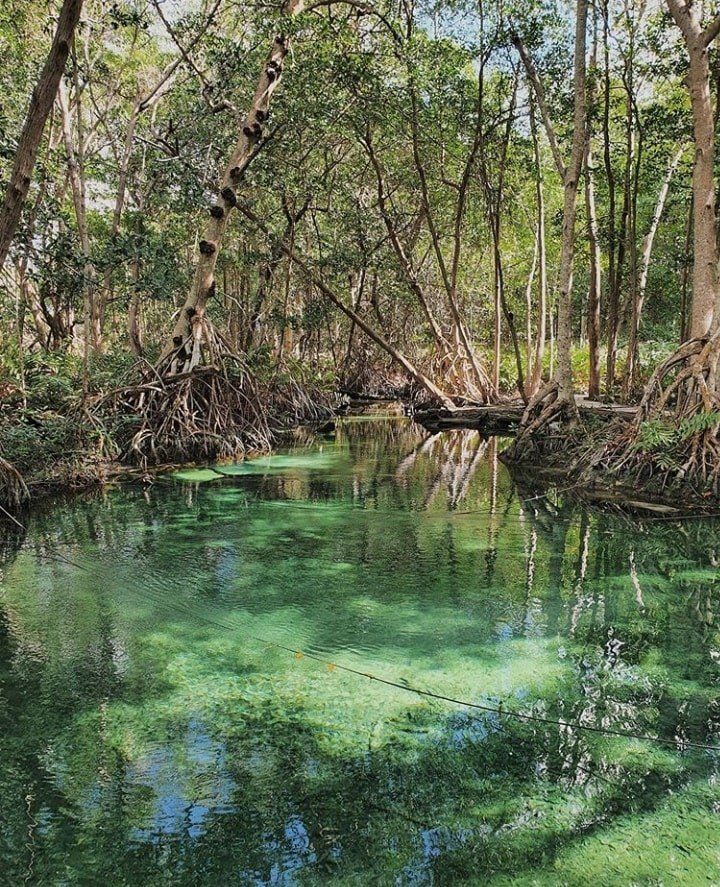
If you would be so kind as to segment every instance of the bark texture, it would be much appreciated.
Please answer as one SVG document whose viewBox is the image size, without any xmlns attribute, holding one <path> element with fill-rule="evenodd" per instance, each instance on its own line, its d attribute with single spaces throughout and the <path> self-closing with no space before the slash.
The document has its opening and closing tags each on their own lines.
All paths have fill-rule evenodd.
<svg viewBox="0 0 720 887">
<path fill-rule="evenodd" d="M 161 365 L 170 358 L 168 365 L 171 372 L 188 372 L 200 363 L 204 332 L 206 307 L 215 290 L 215 268 L 230 213 L 237 204 L 237 189 L 242 180 L 245 168 L 252 157 L 267 120 L 272 96 L 282 78 L 285 60 L 289 49 L 289 39 L 283 35 L 277 35 L 262 67 L 251 106 L 241 125 L 239 137 L 221 179 L 217 201 L 210 209 L 210 215 L 200 240 L 193 283 L 185 302 L 178 316 L 170 339 L 163 350 Z M 302 11 L 303 0 L 289 0 L 284 9 L 285 15 L 294 15 Z"/>
<path fill-rule="evenodd" d="M 46 122 L 54 103 L 69 54 L 75 30 L 80 17 L 83 0 L 65 0 L 61 9 L 52 45 L 36 86 L 32 94 L 10 177 L 0 212 L 0 268 L 4 263 L 20 220 L 23 206 L 28 193 L 33 171 Z"/>
<path fill-rule="evenodd" d="M 718 258 L 715 201 L 715 186 L 713 172 L 715 149 L 715 123 L 710 88 L 709 46 L 720 30 L 720 16 L 716 17 L 705 29 L 702 25 L 702 8 L 697 4 L 691 5 L 680 0 L 667 0 L 668 8 L 683 37 L 689 60 L 688 85 L 692 110 L 695 151 L 692 186 L 693 190 L 693 233 L 694 253 L 692 279 L 692 301 L 689 338 L 705 337 L 717 323 L 717 309 L 720 302 L 720 285 L 718 277 Z"/>
</svg>

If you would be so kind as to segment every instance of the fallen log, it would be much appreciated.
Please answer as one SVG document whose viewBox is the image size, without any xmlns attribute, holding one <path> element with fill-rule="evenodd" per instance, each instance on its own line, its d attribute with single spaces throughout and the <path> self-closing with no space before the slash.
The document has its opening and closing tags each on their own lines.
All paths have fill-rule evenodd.
<svg viewBox="0 0 720 887">
<path fill-rule="evenodd" d="M 507 404 L 464 406 L 451 409 L 443 407 L 428 408 L 415 411 L 412 416 L 415 422 L 432 432 L 461 428 L 477 430 L 489 435 L 515 434 L 524 413 L 524 405 L 520 402 Z M 636 414 L 636 407 L 619 404 L 609 404 L 576 397 L 576 402 L 581 416 L 593 416 L 606 420 L 619 418 L 631 422 Z"/>
</svg>

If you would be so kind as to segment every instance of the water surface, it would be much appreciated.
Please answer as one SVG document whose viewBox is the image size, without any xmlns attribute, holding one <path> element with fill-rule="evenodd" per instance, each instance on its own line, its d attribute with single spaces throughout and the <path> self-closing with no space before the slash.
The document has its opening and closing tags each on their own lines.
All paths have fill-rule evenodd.
<svg viewBox="0 0 720 887">
<path fill-rule="evenodd" d="M 687 743 L 720 745 L 719 527 L 709 521 L 634 520 L 584 508 L 562 497 L 516 490 L 497 456 L 499 443 L 465 431 L 431 437 L 405 419 L 367 419 L 343 421 L 331 435 L 300 435 L 294 445 L 266 459 L 161 477 L 151 488 L 123 487 L 35 512 L 24 535 L 6 539 L 0 558 L 0 882 L 51 884 L 609 884 L 720 883 L 719 754 Z M 558 726 L 553 720 L 666 739 L 667 744 Z M 473 709 L 410 692 L 411 687 L 500 710 Z M 382 677 L 398 687 L 342 670 L 341 666 Z M 509 711 L 546 719 L 522 722 Z"/>
</svg>

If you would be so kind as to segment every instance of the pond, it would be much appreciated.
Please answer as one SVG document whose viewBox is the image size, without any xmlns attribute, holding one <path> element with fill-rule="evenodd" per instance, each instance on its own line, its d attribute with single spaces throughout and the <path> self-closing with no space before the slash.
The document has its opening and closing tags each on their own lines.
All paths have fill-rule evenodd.
<svg viewBox="0 0 720 887">
<path fill-rule="evenodd" d="M 720 882 L 720 753 L 700 746 L 720 746 L 720 536 L 711 520 L 636 519 L 581 507 L 558 491 L 545 495 L 517 489 L 496 456 L 503 443 L 465 430 L 431 437 L 406 419 L 366 417 L 341 421 L 331 434 L 299 434 L 292 445 L 265 459 L 159 477 L 151 487 L 125 486 L 75 498 L 32 513 L 25 535 L 5 539 L 0 562 L 0 875 L 1 883 L 74 884 L 640 884 Z"/>
</svg>

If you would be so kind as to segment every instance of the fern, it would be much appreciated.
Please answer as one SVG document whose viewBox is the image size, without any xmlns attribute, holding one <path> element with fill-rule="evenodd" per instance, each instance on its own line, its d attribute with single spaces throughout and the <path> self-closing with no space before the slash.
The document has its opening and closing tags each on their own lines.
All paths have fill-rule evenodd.
<svg viewBox="0 0 720 887">
<path fill-rule="evenodd" d="M 653 453 L 659 450 L 664 449 L 673 443 L 676 436 L 677 430 L 667 423 L 661 420 L 651 420 L 641 424 L 638 432 L 638 436 L 633 448 L 638 451 Z"/>
<path fill-rule="evenodd" d="M 720 413 L 713 411 L 708 412 L 699 412 L 692 416 L 681 421 L 677 431 L 677 436 L 679 441 L 685 440 L 695 435 L 712 429 L 720 424 Z"/>
<path fill-rule="evenodd" d="M 639 429 L 637 438 L 632 448 L 634 452 L 645 454 L 652 457 L 659 467 L 669 470 L 680 465 L 677 452 L 684 443 L 696 435 L 717 428 L 720 423 L 720 412 L 711 411 L 709 412 L 700 412 L 674 425 L 665 420 L 652 420 L 642 423 Z"/>
</svg>

